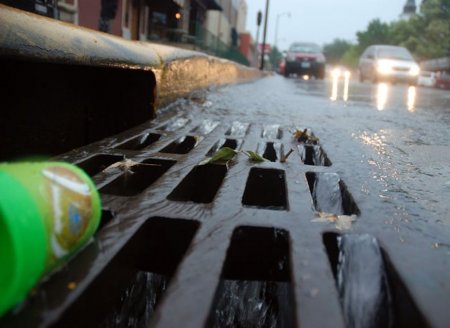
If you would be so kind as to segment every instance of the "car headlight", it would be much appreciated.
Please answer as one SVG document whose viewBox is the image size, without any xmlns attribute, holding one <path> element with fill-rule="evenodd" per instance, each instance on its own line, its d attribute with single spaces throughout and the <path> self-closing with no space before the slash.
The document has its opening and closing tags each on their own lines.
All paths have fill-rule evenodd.
<svg viewBox="0 0 450 328">
<path fill-rule="evenodd" d="M 412 76 L 418 76 L 420 72 L 420 69 L 418 65 L 415 65 L 411 67 L 409 71 L 409 74 Z"/>
<path fill-rule="evenodd" d="M 390 74 L 392 71 L 392 65 L 389 61 L 381 60 L 377 62 L 377 69 L 378 73 L 383 74 L 383 75 Z"/>
</svg>

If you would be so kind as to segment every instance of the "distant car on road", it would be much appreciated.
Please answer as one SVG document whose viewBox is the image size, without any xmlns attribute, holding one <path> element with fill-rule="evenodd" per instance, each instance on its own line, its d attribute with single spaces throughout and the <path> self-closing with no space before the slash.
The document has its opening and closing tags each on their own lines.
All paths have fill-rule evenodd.
<svg viewBox="0 0 450 328">
<path fill-rule="evenodd" d="M 421 86 L 434 87 L 436 83 L 436 73 L 427 71 L 421 71 L 418 77 L 417 84 Z"/>
<path fill-rule="evenodd" d="M 374 82 L 382 81 L 403 82 L 407 82 L 411 84 L 417 84 L 417 80 L 420 72 L 420 68 L 409 51 L 403 47 L 387 45 L 374 45 L 368 47 L 361 56 L 359 60 L 359 76 L 361 82 L 368 78 Z"/>
<path fill-rule="evenodd" d="M 325 75 L 325 67 L 326 59 L 322 52 L 321 48 L 316 43 L 298 42 L 292 44 L 287 52 L 285 60 L 284 74 L 287 78 L 291 74 L 293 74 L 313 76 L 318 79 L 323 79 Z"/>
</svg>

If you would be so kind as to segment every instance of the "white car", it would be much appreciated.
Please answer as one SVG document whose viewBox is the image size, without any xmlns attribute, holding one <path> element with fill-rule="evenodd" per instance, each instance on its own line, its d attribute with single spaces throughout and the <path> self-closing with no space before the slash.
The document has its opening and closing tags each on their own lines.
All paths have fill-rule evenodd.
<svg viewBox="0 0 450 328">
<path fill-rule="evenodd" d="M 417 83 L 419 85 L 429 87 L 434 87 L 436 83 L 436 73 L 427 71 L 421 71 L 418 78 Z"/>
<path fill-rule="evenodd" d="M 387 45 L 374 45 L 368 47 L 361 56 L 359 62 L 359 73 L 360 81 L 368 79 L 374 82 L 382 81 L 403 82 L 407 82 L 411 84 L 416 84 L 420 71 L 419 65 L 416 62 L 411 54 L 406 48 L 402 47 Z"/>
</svg>

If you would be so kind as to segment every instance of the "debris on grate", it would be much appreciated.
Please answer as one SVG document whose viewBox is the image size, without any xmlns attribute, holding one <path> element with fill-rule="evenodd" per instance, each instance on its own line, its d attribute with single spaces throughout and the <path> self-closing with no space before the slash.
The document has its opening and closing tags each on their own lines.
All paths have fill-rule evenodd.
<svg viewBox="0 0 450 328">
<path fill-rule="evenodd" d="M 211 157 L 220 149 L 225 147 L 230 148 L 235 150 L 239 150 L 242 143 L 242 141 L 237 139 L 220 139 L 212 146 L 206 155 L 207 157 Z"/>
<path fill-rule="evenodd" d="M 100 154 L 88 158 L 88 159 L 82 161 L 75 164 L 84 170 L 88 175 L 92 177 L 101 172 L 111 165 L 118 162 L 122 161 L 124 157 L 123 156 L 113 155 Z"/>
<path fill-rule="evenodd" d="M 177 162 L 177 161 L 157 159 L 148 159 L 136 164 L 131 170 L 126 170 L 118 177 L 111 182 L 100 189 L 101 193 L 120 196 L 134 196 L 140 193 L 152 184 L 166 172 L 171 167 Z"/>
</svg>

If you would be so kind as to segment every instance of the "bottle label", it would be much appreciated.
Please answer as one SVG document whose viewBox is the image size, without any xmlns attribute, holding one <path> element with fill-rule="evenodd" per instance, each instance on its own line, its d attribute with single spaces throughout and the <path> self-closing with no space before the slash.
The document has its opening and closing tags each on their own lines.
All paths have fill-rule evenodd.
<svg viewBox="0 0 450 328">
<path fill-rule="evenodd" d="M 62 166 L 54 166 L 45 168 L 42 172 L 44 178 L 45 192 L 46 196 L 49 201 L 52 220 L 46 223 L 50 230 L 50 249 L 52 253 L 51 260 L 55 261 L 69 254 L 79 245 L 87 231 L 92 214 L 92 192 L 89 186 L 81 177 L 71 170 Z"/>
</svg>

